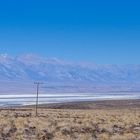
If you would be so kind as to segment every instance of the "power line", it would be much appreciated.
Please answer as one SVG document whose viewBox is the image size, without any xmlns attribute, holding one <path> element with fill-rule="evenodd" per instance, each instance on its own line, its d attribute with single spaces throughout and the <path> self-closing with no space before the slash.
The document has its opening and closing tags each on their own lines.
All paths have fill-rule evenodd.
<svg viewBox="0 0 140 140">
<path fill-rule="evenodd" d="M 36 96 L 37 94 L 36 98 L 36 102 L 35 113 L 37 117 L 38 115 L 38 103 L 39 91 L 40 84 L 44 84 L 40 82 L 34 82 L 34 83 L 36 86 Z"/>
</svg>

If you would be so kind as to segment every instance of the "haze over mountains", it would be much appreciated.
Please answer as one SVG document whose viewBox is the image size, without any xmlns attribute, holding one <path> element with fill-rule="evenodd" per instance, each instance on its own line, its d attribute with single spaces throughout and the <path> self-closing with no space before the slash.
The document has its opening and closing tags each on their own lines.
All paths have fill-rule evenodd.
<svg viewBox="0 0 140 140">
<path fill-rule="evenodd" d="M 0 54 L 0 82 L 1 84 L 0 89 L 0 93 L 7 93 L 22 92 L 20 93 L 29 92 L 33 92 L 34 86 L 33 81 L 43 81 L 44 83 L 41 89 L 45 92 L 102 92 L 131 92 L 135 92 L 140 91 L 140 65 L 103 65 L 83 63 L 75 63 L 62 61 L 55 58 L 51 59 L 48 59 L 33 55 L 28 54 L 16 57 L 14 57 L 4 54 Z"/>
</svg>

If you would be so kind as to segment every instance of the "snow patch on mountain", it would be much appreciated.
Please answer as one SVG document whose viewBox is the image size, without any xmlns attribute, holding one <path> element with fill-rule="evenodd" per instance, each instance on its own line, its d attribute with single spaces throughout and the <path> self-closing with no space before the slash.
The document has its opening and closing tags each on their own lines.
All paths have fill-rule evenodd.
<svg viewBox="0 0 140 140">
<path fill-rule="evenodd" d="M 3 81 L 14 82 L 20 83 L 19 87 L 22 86 L 22 82 L 28 81 L 30 83 L 34 81 L 43 81 L 47 83 L 49 87 L 44 87 L 49 91 L 57 91 L 64 92 L 68 91 L 75 92 L 73 91 L 80 92 L 84 92 L 89 91 L 87 92 L 106 91 L 140 91 L 140 65 L 101 65 L 89 63 L 76 63 L 63 61 L 56 58 L 49 59 L 41 57 L 36 55 L 30 54 L 22 55 L 17 57 L 13 57 L 6 54 L 1 54 L 0 57 L 0 81 L 3 82 Z M 0 89 L 4 88 L 6 87 L 0 87 Z"/>
</svg>

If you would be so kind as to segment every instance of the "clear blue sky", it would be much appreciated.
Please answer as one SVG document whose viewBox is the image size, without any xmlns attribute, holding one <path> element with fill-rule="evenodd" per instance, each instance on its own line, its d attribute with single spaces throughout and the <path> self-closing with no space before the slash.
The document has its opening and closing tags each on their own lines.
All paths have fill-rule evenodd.
<svg viewBox="0 0 140 140">
<path fill-rule="evenodd" d="M 101 64 L 107 63 L 108 64 L 140 64 L 140 2 L 135 0 L 131 1 L 127 0 L 83 0 L 43 0 L 4 0 L 0 2 L 0 53 L 7 53 L 14 56 L 19 55 L 23 53 L 34 53 L 42 56 L 49 57 L 54 57 L 66 60 L 77 61 L 89 61 Z"/>
</svg>

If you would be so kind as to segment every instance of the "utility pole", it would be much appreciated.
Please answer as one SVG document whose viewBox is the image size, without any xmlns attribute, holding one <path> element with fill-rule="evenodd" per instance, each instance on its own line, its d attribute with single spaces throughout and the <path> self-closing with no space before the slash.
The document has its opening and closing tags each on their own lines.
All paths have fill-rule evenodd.
<svg viewBox="0 0 140 140">
<path fill-rule="evenodd" d="M 40 84 L 44 84 L 40 82 L 35 82 L 33 83 L 37 86 L 36 89 L 37 92 L 36 93 L 37 97 L 36 95 L 36 107 L 35 112 L 37 118 L 38 115 L 38 103 L 39 91 Z"/>
</svg>

